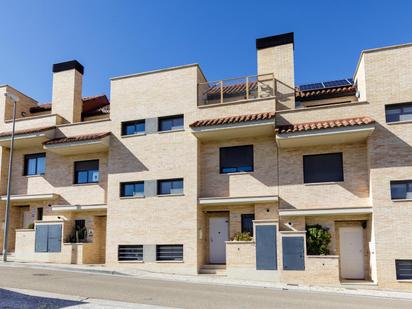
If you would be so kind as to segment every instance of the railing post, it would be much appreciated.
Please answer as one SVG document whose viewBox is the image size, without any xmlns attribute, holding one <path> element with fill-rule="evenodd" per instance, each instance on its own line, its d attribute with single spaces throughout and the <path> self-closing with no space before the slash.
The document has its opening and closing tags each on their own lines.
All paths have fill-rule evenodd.
<svg viewBox="0 0 412 309">
<path fill-rule="evenodd" d="M 223 80 L 221 80 L 220 83 L 220 100 L 222 104 L 223 102 Z"/>
<path fill-rule="evenodd" d="M 246 79 L 246 100 L 249 100 L 249 76 L 247 76 Z"/>
</svg>

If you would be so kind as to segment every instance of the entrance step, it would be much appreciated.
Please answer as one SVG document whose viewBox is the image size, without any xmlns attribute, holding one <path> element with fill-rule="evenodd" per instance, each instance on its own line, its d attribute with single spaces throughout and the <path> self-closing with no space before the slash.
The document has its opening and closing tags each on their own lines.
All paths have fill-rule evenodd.
<svg viewBox="0 0 412 309">
<path fill-rule="evenodd" d="M 214 275 L 225 276 L 226 274 L 226 265 L 222 265 L 218 264 L 218 265 L 211 264 L 207 264 L 202 266 L 199 271 L 199 274 L 207 274 Z"/>
</svg>

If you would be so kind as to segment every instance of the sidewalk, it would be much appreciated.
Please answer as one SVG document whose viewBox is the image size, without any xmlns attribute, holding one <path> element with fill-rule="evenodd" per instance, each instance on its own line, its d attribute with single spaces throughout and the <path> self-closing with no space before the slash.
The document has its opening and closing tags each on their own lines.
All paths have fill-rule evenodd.
<svg viewBox="0 0 412 309">
<path fill-rule="evenodd" d="M 61 264 L 37 263 L 10 261 L 12 262 L 0 262 L 0 267 L 22 267 L 38 269 L 55 270 L 77 272 L 89 273 L 105 275 L 124 276 L 132 277 L 140 279 L 151 279 L 183 282 L 196 284 L 225 285 L 247 287 L 276 289 L 279 290 L 290 290 L 306 292 L 325 293 L 334 293 L 346 295 L 391 298 L 412 300 L 412 293 L 402 292 L 377 290 L 375 286 L 352 285 L 344 286 L 334 286 L 290 285 L 283 283 L 278 283 L 242 280 L 228 278 L 223 276 L 205 275 L 187 275 L 152 272 L 136 269 L 117 267 L 112 267 L 101 265 L 83 265 Z"/>
</svg>

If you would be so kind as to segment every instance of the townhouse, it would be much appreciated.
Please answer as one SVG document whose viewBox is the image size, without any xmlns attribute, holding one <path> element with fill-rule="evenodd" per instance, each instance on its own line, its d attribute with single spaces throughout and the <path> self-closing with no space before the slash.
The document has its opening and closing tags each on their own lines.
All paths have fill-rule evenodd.
<svg viewBox="0 0 412 309">
<path fill-rule="evenodd" d="M 294 43 L 293 32 L 256 40 L 257 70 L 256 75 L 209 82 L 196 64 L 112 78 L 110 100 L 106 96 L 82 97 L 83 66 L 75 60 L 53 65 L 52 103 L 43 105 L 8 85 L 0 86 L 0 169 L 1 177 L 0 220 L 4 223 L 4 215 L 13 112 L 13 103 L 3 95 L 9 93 L 18 96 L 12 179 L 9 248 L 16 260 L 59 263 L 102 264 L 163 272 L 223 274 L 235 278 L 293 283 L 343 284 L 354 281 L 389 289 L 412 290 L 412 247 L 407 237 L 412 215 L 412 44 L 407 44 L 362 51 L 352 78 L 304 85 L 294 85 Z M 325 235 L 327 247 L 322 249 L 309 239 L 311 228 Z"/>
</svg>

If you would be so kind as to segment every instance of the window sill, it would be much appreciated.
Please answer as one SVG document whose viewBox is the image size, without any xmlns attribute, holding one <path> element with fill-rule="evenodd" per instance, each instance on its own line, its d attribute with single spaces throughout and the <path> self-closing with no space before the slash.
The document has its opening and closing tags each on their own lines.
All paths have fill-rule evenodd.
<svg viewBox="0 0 412 309">
<path fill-rule="evenodd" d="M 167 133 L 182 132 L 186 130 L 183 128 L 181 129 L 167 130 L 163 131 L 159 131 L 156 133 L 162 134 Z"/>
<path fill-rule="evenodd" d="M 143 133 L 138 133 L 126 135 L 121 135 L 121 138 L 128 138 L 140 136 L 145 136 L 146 134 L 146 132 L 141 132 Z"/>
<path fill-rule="evenodd" d="M 220 175 L 239 175 L 248 174 L 252 174 L 255 172 L 253 171 L 246 172 L 246 171 L 244 172 L 232 172 L 224 173 L 220 173 Z"/>
<path fill-rule="evenodd" d="M 169 197 L 180 196 L 184 196 L 184 195 L 183 193 L 180 193 L 176 194 L 158 194 L 157 197 Z"/>
<path fill-rule="evenodd" d="M 29 178 L 41 177 L 45 177 L 45 174 L 37 174 L 35 175 L 23 175 L 24 177 Z"/>
<path fill-rule="evenodd" d="M 397 282 L 402 283 L 412 283 L 412 279 L 397 279 Z"/>
<path fill-rule="evenodd" d="M 143 199 L 146 197 L 144 196 L 123 196 L 119 198 L 122 200 L 137 199 Z"/>
<path fill-rule="evenodd" d="M 412 199 L 392 199 L 392 202 L 412 202 Z"/>
<path fill-rule="evenodd" d="M 334 182 L 324 182 L 308 183 L 304 183 L 305 186 L 314 186 L 323 185 L 327 185 L 340 184 L 345 182 L 343 181 L 336 181 Z"/>
<path fill-rule="evenodd" d="M 95 185 L 99 185 L 99 182 L 94 182 L 92 183 L 85 183 L 77 184 L 73 184 L 73 186 L 88 186 Z"/>
<path fill-rule="evenodd" d="M 403 124 L 412 123 L 412 120 L 405 120 L 401 121 L 388 122 L 385 124 L 390 125 Z"/>
<path fill-rule="evenodd" d="M 128 263 L 144 263 L 143 259 L 142 261 L 136 260 L 132 260 L 130 261 L 118 261 L 118 263 L 123 263 L 121 264 Z"/>
<path fill-rule="evenodd" d="M 156 261 L 156 263 L 184 263 L 184 261 L 183 260 L 179 261 L 169 260 L 171 261 Z"/>
</svg>

